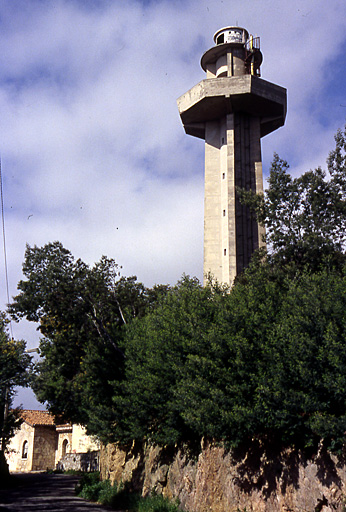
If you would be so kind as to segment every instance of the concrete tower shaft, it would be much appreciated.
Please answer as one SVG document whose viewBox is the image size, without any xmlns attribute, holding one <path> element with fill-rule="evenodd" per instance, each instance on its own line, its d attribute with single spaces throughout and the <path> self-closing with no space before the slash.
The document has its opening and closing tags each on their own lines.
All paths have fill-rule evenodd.
<svg viewBox="0 0 346 512">
<path fill-rule="evenodd" d="M 284 124 L 286 113 L 286 89 L 259 78 L 262 59 L 259 44 L 259 38 L 252 38 L 245 29 L 238 27 L 227 27 L 216 32 L 214 39 L 216 45 L 203 54 L 200 64 L 208 76 L 178 99 L 179 111 L 186 133 L 205 140 L 205 199 L 204 222 L 204 272 L 205 278 L 208 274 L 221 283 L 232 284 L 235 276 L 248 266 L 253 252 L 263 244 L 262 238 L 263 230 L 253 218 L 248 208 L 240 204 L 235 189 L 239 187 L 263 193 L 263 184 L 260 139 Z"/>
</svg>

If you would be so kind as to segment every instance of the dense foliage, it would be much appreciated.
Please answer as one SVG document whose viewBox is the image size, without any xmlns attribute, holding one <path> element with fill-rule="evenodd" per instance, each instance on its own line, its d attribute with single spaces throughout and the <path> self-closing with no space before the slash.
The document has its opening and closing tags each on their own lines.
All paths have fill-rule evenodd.
<svg viewBox="0 0 346 512">
<path fill-rule="evenodd" d="M 18 287 L 20 292 L 8 309 L 15 319 L 25 318 L 39 323 L 39 329 L 43 336 L 40 342 L 41 359 L 36 366 L 35 377 L 32 384 L 39 400 L 46 402 L 52 413 L 62 415 L 70 421 L 88 425 L 89 431 L 106 439 L 111 432 L 115 417 L 112 405 L 114 383 L 123 378 L 125 356 L 121 347 L 124 334 L 123 327 L 135 317 L 144 315 L 166 291 L 165 285 L 148 290 L 133 277 L 120 277 L 120 269 L 114 261 L 104 257 L 91 268 L 79 259 L 75 260 L 72 254 L 57 241 L 41 247 L 27 247 L 23 269 L 26 279 L 19 282 Z"/>
<path fill-rule="evenodd" d="M 266 227 L 266 240 L 273 263 L 290 266 L 300 270 L 304 268 L 312 271 L 319 270 L 327 264 L 327 259 L 331 265 L 343 265 L 344 261 L 343 253 L 346 240 L 346 159 L 345 155 L 346 129 L 343 133 L 340 129 L 335 136 L 336 146 L 330 153 L 328 160 L 328 174 L 320 168 L 306 172 L 294 179 L 288 172 L 289 165 L 275 153 L 270 172 L 267 189 L 265 195 L 256 195 L 249 191 L 238 191 L 243 200 L 253 208 L 260 223 Z"/>
<path fill-rule="evenodd" d="M 25 342 L 11 339 L 7 329 L 8 320 L 4 314 L 0 312 L 0 444 L 0 474 L 2 473 L 3 463 L 4 460 L 3 455 L 9 440 L 14 434 L 15 429 L 21 424 L 20 414 L 20 410 L 12 408 L 12 404 L 16 386 L 25 386 L 28 382 L 28 371 L 31 359 L 29 355 L 25 353 Z"/>
<path fill-rule="evenodd" d="M 236 447 L 255 438 L 302 446 L 314 446 L 322 436 L 331 448 L 339 448 L 343 442 L 346 425 L 346 321 L 344 313 L 346 305 L 346 276 L 328 270 L 313 274 L 305 273 L 295 280 L 275 275 L 270 265 L 262 265 L 261 269 L 252 267 L 246 274 L 246 283 L 236 284 L 228 294 L 219 289 L 203 288 L 194 281 L 185 279 L 172 291 L 164 304 L 141 320 L 134 322 L 128 331 L 126 340 L 128 358 L 121 392 L 113 397 L 118 410 L 122 411 L 114 430 L 118 439 L 150 439 L 165 445 L 206 436 Z"/>
<path fill-rule="evenodd" d="M 346 133 L 339 131 L 336 136 L 336 147 L 328 159 L 328 176 L 320 168 L 293 179 L 288 173 L 288 164 L 275 155 L 269 179 L 269 187 L 264 196 L 241 195 L 266 226 L 269 251 L 257 254 L 249 267 L 230 290 L 213 283 L 203 288 L 197 280 L 184 276 L 176 286 L 147 289 L 133 278 L 120 278 L 117 265 L 105 257 L 91 269 L 56 242 L 40 248 L 27 248 L 24 266 L 25 279 L 19 283 L 19 293 L 11 307 L 12 315 L 40 322 L 42 361 L 37 365 L 34 386 L 39 398 L 47 401 L 52 412 L 62 413 L 71 421 L 79 421 L 104 440 L 147 440 L 165 445 L 200 440 L 203 436 L 237 447 L 252 440 L 314 448 L 322 437 L 329 449 L 340 450 L 346 438 L 346 272 L 344 248 L 346 233 Z"/>
</svg>

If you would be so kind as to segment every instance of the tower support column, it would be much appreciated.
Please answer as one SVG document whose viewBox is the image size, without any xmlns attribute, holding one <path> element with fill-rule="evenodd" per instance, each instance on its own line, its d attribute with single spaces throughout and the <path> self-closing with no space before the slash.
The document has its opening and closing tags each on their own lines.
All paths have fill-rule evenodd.
<svg viewBox="0 0 346 512">
<path fill-rule="evenodd" d="M 206 122 L 205 131 L 205 189 L 204 234 L 204 270 L 206 275 L 210 275 L 219 282 L 233 282 L 235 276 L 248 266 L 252 254 L 262 243 L 261 238 L 262 231 L 247 206 L 241 205 L 237 196 L 236 187 L 252 190 L 257 193 L 263 191 L 260 141 L 258 134 L 260 127 L 259 119 L 247 115 L 236 113 L 232 113 L 219 120 Z"/>
</svg>

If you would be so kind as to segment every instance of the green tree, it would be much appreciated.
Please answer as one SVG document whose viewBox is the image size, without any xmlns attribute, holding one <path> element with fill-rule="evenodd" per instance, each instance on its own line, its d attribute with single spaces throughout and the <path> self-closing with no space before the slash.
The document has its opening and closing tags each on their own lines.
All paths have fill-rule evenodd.
<svg viewBox="0 0 346 512">
<path fill-rule="evenodd" d="M 301 176 L 294 178 L 288 173 L 289 165 L 275 153 L 271 167 L 268 182 L 268 187 L 264 194 L 254 194 L 250 191 L 238 190 L 241 200 L 253 209 L 259 222 L 266 227 L 266 240 L 271 259 L 284 266 L 290 266 L 296 270 L 308 267 L 312 270 L 321 269 L 328 260 L 330 265 L 342 267 L 345 261 L 344 250 L 346 239 L 346 168 L 344 151 L 345 147 L 345 132 L 338 131 L 336 138 L 336 149 L 330 153 L 328 160 L 328 173 L 319 168 L 305 172 Z"/>
<path fill-rule="evenodd" d="M 246 397 L 244 411 L 250 414 L 236 419 L 248 436 L 303 447 L 315 447 L 320 439 L 324 439 L 326 445 L 335 450 L 340 449 L 345 439 L 346 396 L 344 380 L 346 373 L 345 315 L 345 274 L 339 270 L 332 270 L 327 266 L 319 272 L 303 272 L 293 280 L 288 274 L 283 281 L 281 272 L 274 287 L 266 287 L 261 303 L 249 300 L 252 295 L 252 285 L 258 281 L 259 272 L 255 271 L 254 275 L 248 277 L 248 282 L 235 287 L 233 299 L 237 302 L 237 314 L 241 311 L 247 316 L 246 327 L 256 325 L 241 343 L 241 351 L 250 342 L 255 345 L 250 348 L 254 356 L 249 380 L 253 383 L 251 391 Z M 274 272 L 271 267 L 263 286 Z M 273 308 L 268 307 L 268 301 L 272 301 Z M 236 402 L 241 399 L 241 392 L 236 398 Z M 272 316 L 267 315 L 271 309 Z"/>
<path fill-rule="evenodd" d="M 146 316 L 138 319 L 127 329 L 125 340 L 126 348 L 125 376 L 113 398 L 117 416 L 114 431 L 115 438 L 122 441 L 147 440 L 164 445 L 187 441 L 197 441 L 203 437 L 213 439 L 232 447 L 248 446 L 256 439 L 264 443 L 315 449 L 321 438 L 331 450 L 340 450 L 345 439 L 346 423 L 346 323 L 345 318 L 346 296 L 345 275 L 338 270 L 324 269 L 318 272 L 303 272 L 295 279 L 276 271 L 270 263 L 262 263 L 260 267 L 252 265 L 241 282 L 236 283 L 229 292 L 215 287 L 203 287 L 196 281 L 185 278 L 170 291 L 162 305 Z"/>
<path fill-rule="evenodd" d="M 114 402 L 118 415 L 114 431 L 116 438 L 123 441 L 140 440 L 148 440 L 162 444 L 169 444 L 199 438 L 199 432 L 193 430 L 184 416 L 184 409 L 177 398 L 178 391 L 183 385 L 188 358 L 211 359 L 208 332 L 213 328 L 218 310 L 218 297 L 224 294 L 223 290 L 202 286 L 198 280 L 184 276 L 180 282 L 170 290 L 159 306 L 142 318 L 138 318 L 127 329 L 124 341 L 126 348 L 125 377 L 121 384 L 119 392 L 114 395 Z M 215 345 L 212 350 L 219 351 L 219 347 Z"/>
<path fill-rule="evenodd" d="M 40 248 L 27 246 L 23 268 L 24 279 L 18 283 L 19 292 L 9 307 L 10 314 L 17 320 L 24 317 L 30 321 L 39 322 L 39 329 L 43 336 L 40 341 L 41 360 L 36 364 L 32 386 L 39 400 L 47 403 L 51 413 L 62 415 L 68 420 L 86 425 L 90 432 L 106 439 L 111 434 L 114 415 L 112 400 L 114 389 L 111 383 L 122 379 L 125 355 L 122 346 L 124 326 L 132 322 L 135 317 L 143 315 L 166 291 L 166 286 L 156 287 L 149 291 L 133 277 L 120 277 L 120 267 L 111 259 L 104 257 L 91 268 L 79 259 L 75 260 L 71 252 L 64 248 L 60 242 L 52 242 Z"/>
<path fill-rule="evenodd" d="M 29 355 L 25 353 L 25 343 L 22 341 L 16 341 L 10 338 L 7 328 L 8 321 L 4 313 L 0 313 L 0 437 L 1 441 L 0 450 L 0 475 L 6 470 L 4 455 L 8 442 L 14 434 L 15 429 L 18 428 L 21 422 L 20 417 L 20 409 L 11 407 L 12 405 L 16 386 L 26 386 L 28 383 L 28 373 L 31 359 Z"/>
</svg>

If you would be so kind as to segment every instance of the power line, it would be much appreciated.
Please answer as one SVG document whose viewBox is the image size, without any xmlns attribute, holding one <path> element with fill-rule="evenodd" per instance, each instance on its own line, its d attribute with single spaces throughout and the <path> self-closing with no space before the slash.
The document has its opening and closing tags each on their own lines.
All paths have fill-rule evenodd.
<svg viewBox="0 0 346 512">
<path fill-rule="evenodd" d="M 8 277 L 7 256 L 6 246 L 5 225 L 4 209 L 3 188 L 2 172 L 1 163 L 1 155 L 0 157 L 0 195 L 1 205 L 2 227 L 3 247 L 4 257 L 5 277 L 7 297 L 7 303 L 9 304 L 10 303 L 9 294 L 9 281 Z M 10 319 L 10 335 L 13 340 L 13 336 L 12 323 Z"/>
</svg>

